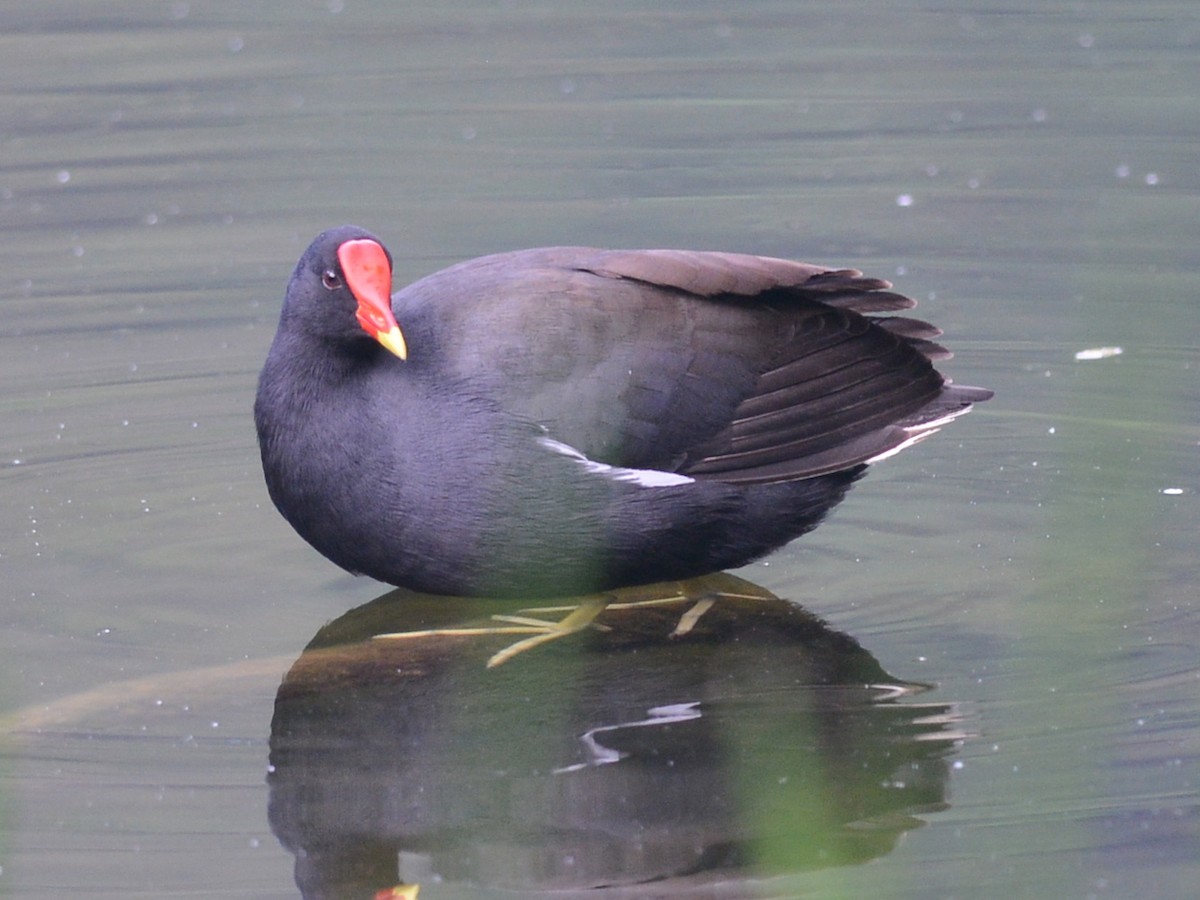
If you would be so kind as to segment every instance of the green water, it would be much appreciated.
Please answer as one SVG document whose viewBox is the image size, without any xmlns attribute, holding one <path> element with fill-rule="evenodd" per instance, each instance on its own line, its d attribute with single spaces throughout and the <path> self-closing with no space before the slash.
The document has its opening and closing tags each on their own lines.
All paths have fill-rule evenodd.
<svg viewBox="0 0 1200 900">
<path fill-rule="evenodd" d="M 802 807 L 799 794 L 855 799 L 832 755 L 778 792 L 755 774 L 768 749 L 816 741 L 804 715 L 776 722 L 770 697 L 747 701 L 721 745 L 754 858 L 724 896 L 903 897 L 1191 897 L 1200 878 L 1200 612 L 1196 595 L 1200 222 L 1198 13 L 1190 3 L 584 3 L 48 2 L 0 11 L 0 310 L 0 477 L 7 513 L 0 522 L 0 895 L 16 897 L 294 897 L 293 858 L 270 831 L 266 770 L 275 689 L 320 626 L 385 591 L 337 571 L 296 539 L 265 498 L 249 414 L 255 382 L 291 266 L 318 230 L 352 220 L 387 240 L 401 282 L 475 254 L 546 244 L 721 248 L 853 266 L 896 281 L 947 334 L 955 379 L 996 389 L 995 400 L 872 473 L 818 532 L 740 573 L 852 635 L 894 678 L 937 686 L 907 703 L 940 704 L 964 738 L 944 755 L 943 803 L 904 807 L 864 863 L 850 852 L 809 868 L 791 851 L 833 826 L 833 799 Z M 425 896 L 481 896 L 485 888 L 437 878 L 410 857 Z M 1077 361 L 1076 352 L 1118 346 L 1122 354 Z M 676 894 L 704 897 L 701 878 Z"/>
</svg>

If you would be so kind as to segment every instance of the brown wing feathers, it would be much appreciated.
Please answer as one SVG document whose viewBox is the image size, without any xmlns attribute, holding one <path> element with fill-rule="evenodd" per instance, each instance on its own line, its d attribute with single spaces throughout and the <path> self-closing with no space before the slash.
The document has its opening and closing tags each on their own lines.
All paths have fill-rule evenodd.
<svg viewBox="0 0 1200 900">
<path fill-rule="evenodd" d="M 672 250 L 652 250 L 624 251 L 597 251 L 592 258 L 583 261 L 579 268 L 604 277 L 630 279 L 658 287 L 674 288 L 696 296 L 755 297 L 773 288 L 798 286 L 808 281 L 828 274 L 829 270 L 816 266 L 779 259 L 731 253 Z"/>
<path fill-rule="evenodd" d="M 624 278 L 734 304 L 749 298 L 772 307 L 785 331 L 772 358 L 764 360 L 752 391 L 738 403 L 726 428 L 690 448 L 679 470 L 693 476 L 742 483 L 794 480 L 849 468 L 886 455 L 932 432 L 941 423 L 991 394 L 980 389 L 951 387 L 930 363 L 952 355 L 933 340 L 941 331 L 918 319 L 866 315 L 912 308 L 916 301 L 888 290 L 890 283 L 850 270 L 830 270 L 791 261 L 736 254 L 680 251 L 608 251 L 579 267 L 605 277 Z"/>
</svg>

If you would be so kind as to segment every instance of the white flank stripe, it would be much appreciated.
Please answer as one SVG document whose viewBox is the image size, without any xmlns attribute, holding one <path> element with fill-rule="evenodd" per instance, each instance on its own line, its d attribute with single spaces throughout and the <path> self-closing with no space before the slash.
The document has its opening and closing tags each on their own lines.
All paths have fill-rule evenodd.
<svg viewBox="0 0 1200 900">
<path fill-rule="evenodd" d="M 649 470 L 615 467 L 592 460 L 574 447 L 547 437 L 539 437 L 538 442 L 548 449 L 574 459 L 580 463 L 587 472 L 619 481 L 634 483 L 647 487 L 666 487 L 693 483 L 695 479 L 675 473 L 656 470 Z"/>
</svg>

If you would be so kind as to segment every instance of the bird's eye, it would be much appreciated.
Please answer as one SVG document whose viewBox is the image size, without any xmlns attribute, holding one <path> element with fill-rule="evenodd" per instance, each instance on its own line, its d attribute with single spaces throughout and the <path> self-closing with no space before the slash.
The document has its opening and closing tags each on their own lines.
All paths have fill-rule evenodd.
<svg viewBox="0 0 1200 900">
<path fill-rule="evenodd" d="M 342 280 L 338 273 L 332 269 L 326 269 L 322 274 L 322 283 L 325 288 L 329 290 L 335 290 L 342 287 Z"/>
</svg>

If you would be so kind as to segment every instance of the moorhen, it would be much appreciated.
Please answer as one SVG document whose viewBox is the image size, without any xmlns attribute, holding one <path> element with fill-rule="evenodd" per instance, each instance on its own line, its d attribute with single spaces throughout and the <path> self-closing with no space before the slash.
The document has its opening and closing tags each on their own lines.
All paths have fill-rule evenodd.
<svg viewBox="0 0 1200 900">
<path fill-rule="evenodd" d="M 986 389 L 951 384 L 930 363 L 950 354 L 932 341 L 941 331 L 913 318 L 874 315 L 915 306 L 883 281 L 853 271 L 734 253 L 557 247 L 493 254 L 430 275 L 391 296 L 391 256 L 376 236 L 346 225 L 320 234 L 302 256 L 288 285 L 279 325 L 260 378 L 254 412 L 266 481 L 273 502 L 304 539 L 337 565 L 393 584 L 428 593 L 529 598 L 580 594 L 703 575 L 750 562 L 813 528 L 870 464 L 908 447 L 992 394 Z"/>
</svg>

